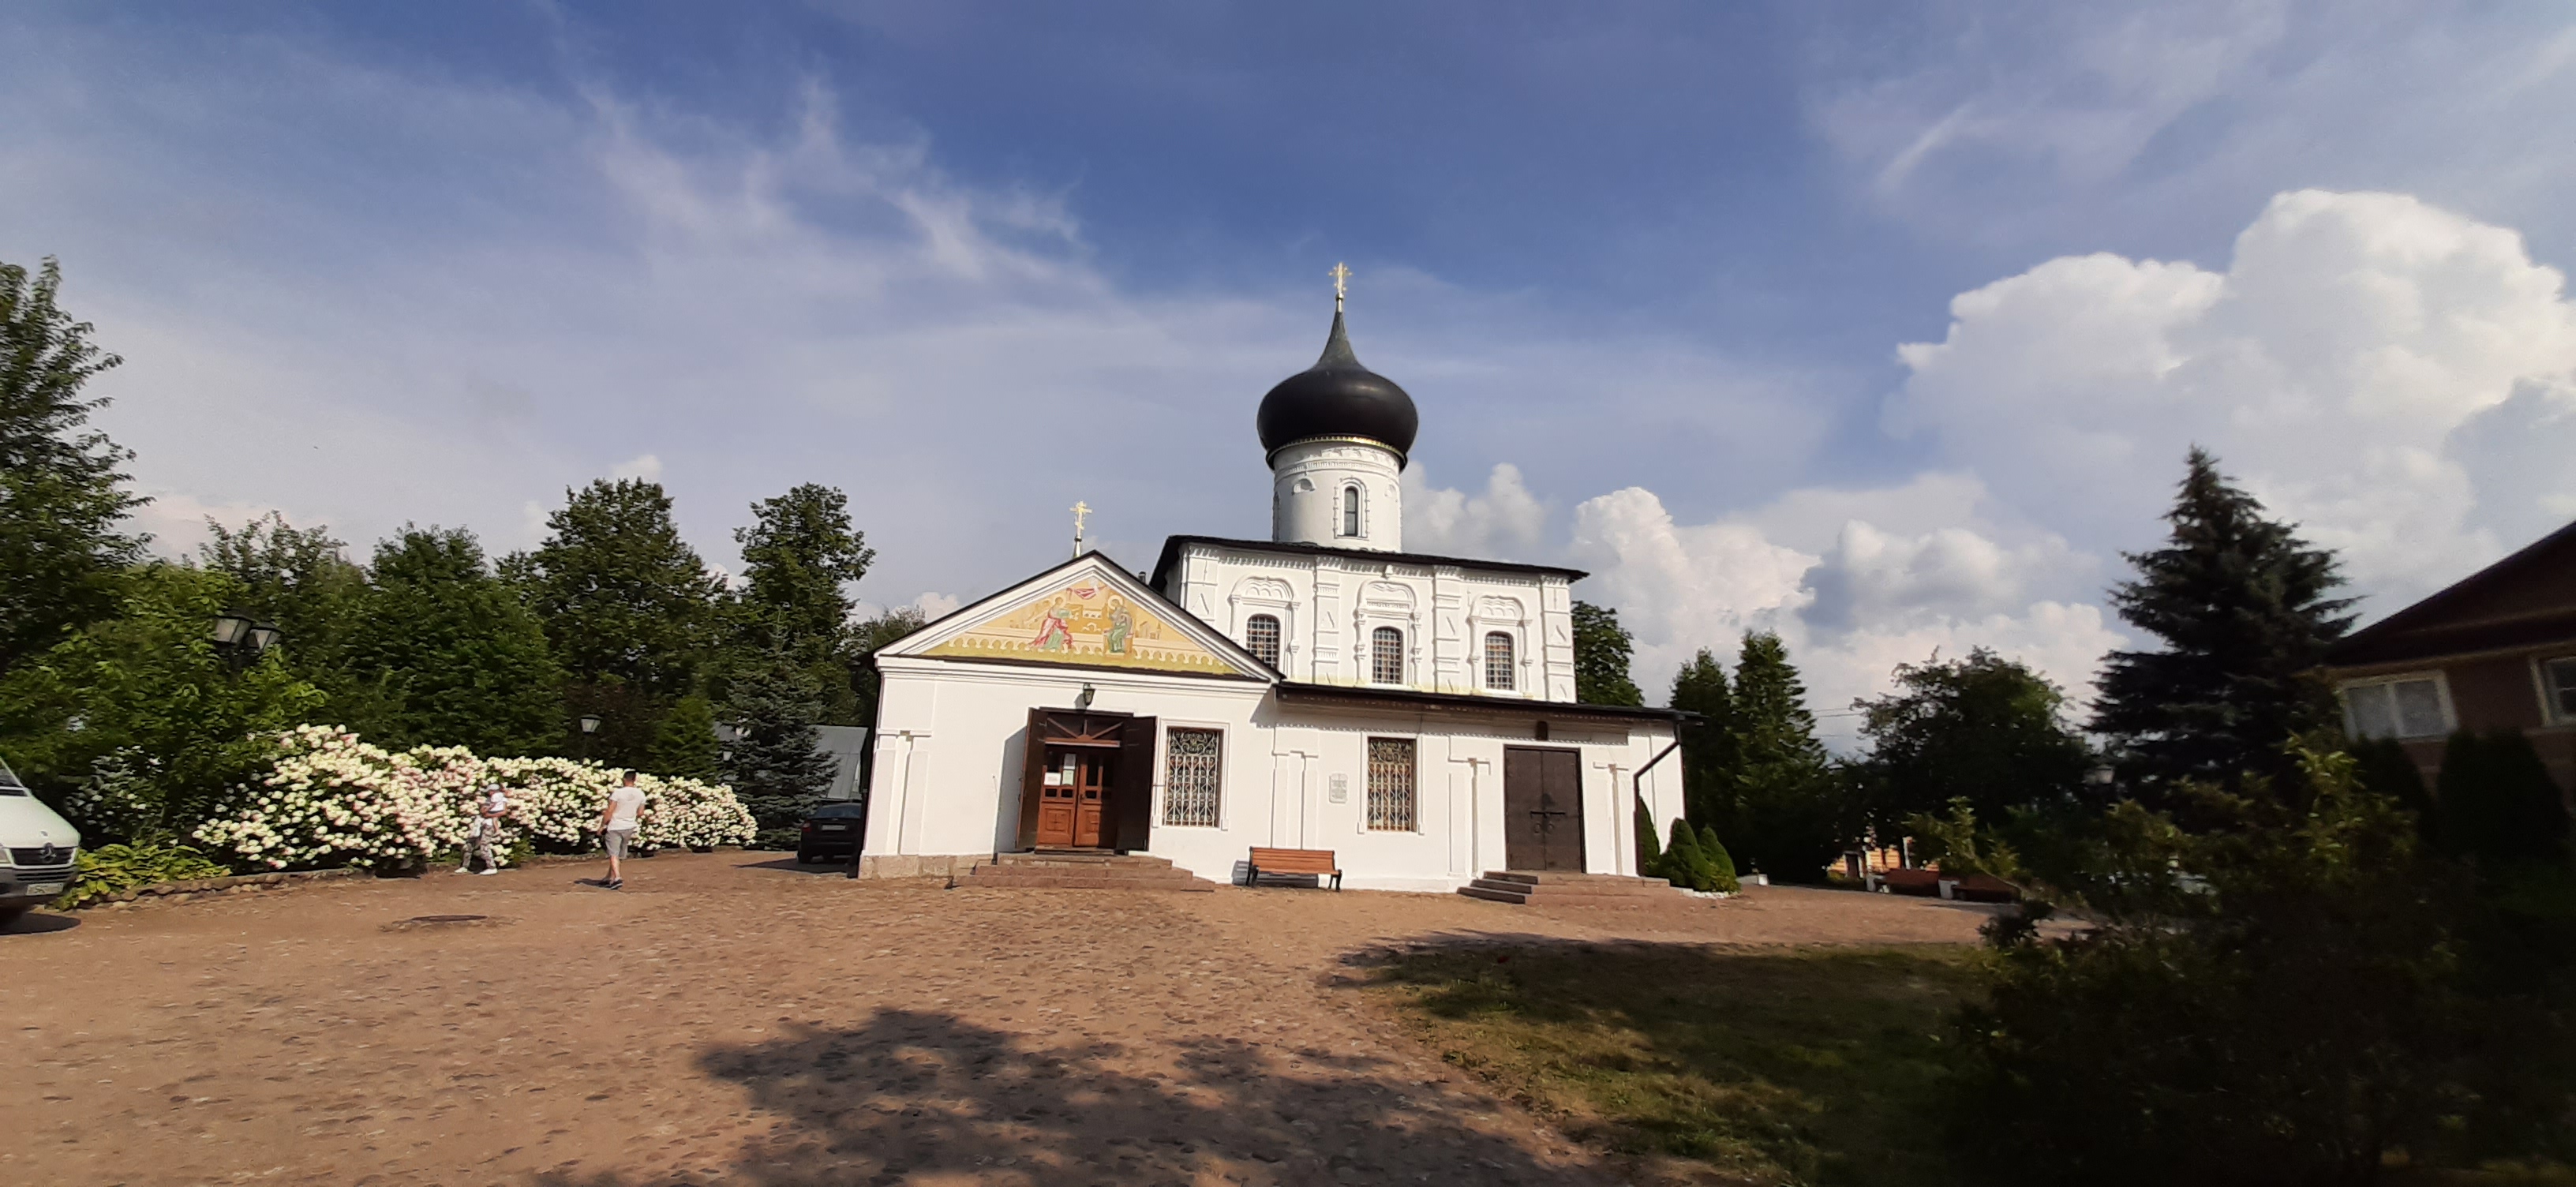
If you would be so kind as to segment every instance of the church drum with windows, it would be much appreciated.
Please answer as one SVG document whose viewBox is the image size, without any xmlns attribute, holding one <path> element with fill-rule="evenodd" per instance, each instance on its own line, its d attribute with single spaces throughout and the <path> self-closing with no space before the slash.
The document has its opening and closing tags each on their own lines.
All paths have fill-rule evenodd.
<svg viewBox="0 0 2576 1187">
<path fill-rule="evenodd" d="M 1274 482 L 1271 540 L 1173 536 L 1148 579 L 1089 551 L 932 623 L 877 653 L 882 678 L 861 876 L 963 875 L 999 854 L 1031 850 L 1147 854 L 1213 881 L 1237 880 L 1252 847 L 1333 850 L 1350 887 L 1447 892 L 1493 870 L 1636 874 L 1636 805 L 1643 802 L 1659 835 L 1681 811 L 1679 762 L 1653 762 L 1674 743 L 1671 712 L 1575 703 L 1570 586 L 1584 574 L 1563 568 L 1403 552 L 1399 479 L 1419 423 L 1410 395 L 1355 360 L 1338 307 L 1323 357 L 1267 394 L 1256 419 Z"/>
</svg>

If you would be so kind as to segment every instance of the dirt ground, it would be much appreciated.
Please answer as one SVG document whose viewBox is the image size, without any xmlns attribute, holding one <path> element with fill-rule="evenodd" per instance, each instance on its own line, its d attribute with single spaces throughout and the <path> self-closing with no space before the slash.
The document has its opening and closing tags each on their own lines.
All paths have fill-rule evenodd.
<svg viewBox="0 0 2576 1187">
<path fill-rule="evenodd" d="M 1628 909 L 1515 907 L 1450 896 L 1228 888 L 1212 893 L 969 890 L 851 881 L 754 854 L 720 853 L 633 861 L 621 893 L 585 886 L 605 865 L 548 864 L 495 876 L 327 882 L 253 896 L 26 918 L 1 937 L 0 1182 L 647 1185 L 656 1183 L 1616 1183 L 1620 1169 L 1446 1069 L 1351 989 L 1372 950 L 1521 938 L 1777 944 L 1967 942 L 1985 914 L 1965 905 L 1818 890 L 1758 889 L 1738 900 Z M 407 924 L 434 913 L 489 916 L 472 923 Z"/>
</svg>

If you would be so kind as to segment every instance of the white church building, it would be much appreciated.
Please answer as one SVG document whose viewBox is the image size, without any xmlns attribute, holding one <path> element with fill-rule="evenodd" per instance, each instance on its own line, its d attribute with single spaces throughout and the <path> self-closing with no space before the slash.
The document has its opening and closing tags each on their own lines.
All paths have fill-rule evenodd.
<svg viewBox="0 0 2576 1187">
<path fill-rule="evenodd" d="M 1316 365 L 1277 384 L 1261 402 L 1256 423 L 1273 479 L 1270 540 L 1170 537 L 1148 580 L 1098 552 L 1086 552 L 934 622 L 877 653 L 881 684 L 860 876 L 964 875 L 1002 854 L 1053 850 L 1151 855 L 1213 882 L 1239 880 L 1253 847 L 1332 851 L 1349 887 L 1447 892 L 1493 870 L 1635 874 L 1638 803 L 1662 836 L 1683 806 L 1671 711 L 1577 704 L 1571 607 L 1575 569 L 1404 552 L 1399 478 L 1420 424 L 1410 395 L 1354 358 L 1338 302 L 1327 345 Z"/>
</svg>

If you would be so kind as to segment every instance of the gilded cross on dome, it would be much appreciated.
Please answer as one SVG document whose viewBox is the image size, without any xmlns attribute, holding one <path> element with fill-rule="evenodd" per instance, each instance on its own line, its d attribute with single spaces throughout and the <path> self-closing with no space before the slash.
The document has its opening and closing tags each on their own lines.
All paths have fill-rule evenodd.
<svg viewBox="0 0 2576 1187">
<path fill-rule="evenodd" d="M 1328 275 L 1334 279 L 1337 312 L 1341 311 L 1346 293 L 1346 281 L 1352 273 L 1344 263 L 1337 263 Z"/>
</svg>

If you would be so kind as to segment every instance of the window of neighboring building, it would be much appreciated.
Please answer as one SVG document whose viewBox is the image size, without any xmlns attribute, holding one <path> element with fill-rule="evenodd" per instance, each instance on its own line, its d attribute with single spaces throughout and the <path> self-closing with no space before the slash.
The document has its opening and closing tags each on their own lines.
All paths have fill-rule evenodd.
<svg viewBox="0 0 2576 1187">
<path fill-rule="evenodd" d="M 1245 647 L 1259 659 L 1275 668 L 1279 664 L 1281 627 L 1279 619 L 1267 613 L 1251 615 L 1245 623 Z"/>
<path fill-rule="evenodd" d="M 2437 679 L 2430 676 L 2410 676 L 2387 680 L 2350 684 L 2343 688 L 2348 732 L 2356 738 L 2405 738 L 2441 736 L 2451 731 Z"/>
<path fill-rule="evenodd" d="M 1174 727 L 1166 732 L 1167 761 L 1165 825 L 1216 827 L 1220 822 L 1222 734 L 1219 730 Z"/>
<path fill-rule="evenodd" d="M 1362 488 L 1354 484 L 1345 487 L 1343 494 L 1342 517 L 1342 535 L 1346 537 L 1357 537 L 1361 535 L 1361 508 Z"/>
<path fill-rule="evenodd" d="M 1372 632 L 1371 655 L 1371 673 L 1373 682 L 1381 684 L 1402 684 L 1404 679 L 1403 644 L 1403 631 L 1393 627 L 1378 627 Z"/>
<path fill-rule="evenodd" d="M 2576 658 L 2564 658 L 2548 661 L 2543 666 L 2545 693 L 2554 714 L 2560 721 L 2576 721 Z"/>
<path fill-rule="evenodd" d="M 1512 690 L 1515 686 L 1513 639 L 1504 632 L 1492 632 L 1485 635 L 1484 656 L 1485 669 L 1484 676 L 1485 687 L 1490 690 Z"/>
<path fill-rule="evenodd" d="M 1412 831 L 1416 828 L 1415 741 L 1403 738 L 1370 738 L 1367 742 L 1367 827 L 1373 831 Z"/>
</svg>

